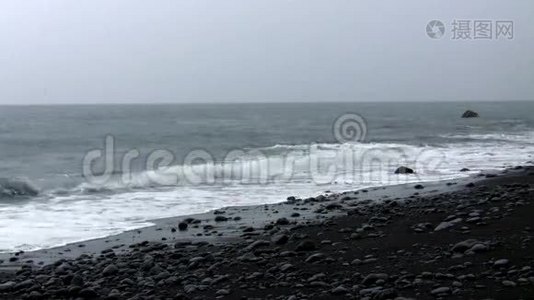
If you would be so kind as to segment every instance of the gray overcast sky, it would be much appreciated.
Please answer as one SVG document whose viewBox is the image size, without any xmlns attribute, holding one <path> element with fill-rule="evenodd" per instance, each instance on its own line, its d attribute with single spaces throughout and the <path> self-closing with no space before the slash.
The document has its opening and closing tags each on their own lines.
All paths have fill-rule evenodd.
<svg viewBox="0 0 534 300">
<path fill-rule="evenodd" d="M 534 2 L 530 0 L 456 0 L 452 1 L 384 0 L 361 1 L 353 0 L 154 0 L 27 0 L 1 0 L 0 5 L 0 104 L 170 102 L 367 101 L 424 100 L 534 100 Z M 454 19 L 471 20 L 514 20 L 514 38 L 510 40 L 452 40 L 452 23 Z M 441 19 L 447 28 L 442 39 L 430 39 L 425 32 L 426 24 L 433 19 Z"/>
</svg>

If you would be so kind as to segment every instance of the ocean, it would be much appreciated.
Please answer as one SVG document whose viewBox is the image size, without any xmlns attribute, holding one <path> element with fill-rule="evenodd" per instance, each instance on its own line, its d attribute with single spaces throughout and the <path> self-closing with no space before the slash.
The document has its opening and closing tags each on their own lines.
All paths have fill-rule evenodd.
<svg viewBox="0 0 534 300">
<path fill-rule="evenodd" d="M 222 207 L 282 202 L 289 196 L 310 197 L 327 192 L 338 192 L 368 187 L 459 178 L 485 170 L 502 169 L 534 160 L 534 102 L 408 103 L 390 103 L 238 104 L 9 106 L 0 106 L 0 252 L 41 249 L 110 235 L 150 225 L 153 219 L 198 213 Z M 415 169 L 416 174 L 393 174 L 400 165 Z M 467 108 L 478 112 L 481 117 L 465 119 L 460 117 Z"/>
</svg>

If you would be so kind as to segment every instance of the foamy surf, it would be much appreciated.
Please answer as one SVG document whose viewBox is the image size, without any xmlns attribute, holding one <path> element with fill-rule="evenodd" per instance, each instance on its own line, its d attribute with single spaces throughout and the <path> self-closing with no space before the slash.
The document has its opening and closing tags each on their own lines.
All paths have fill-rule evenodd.
<svg viewBox="0 0 534 300">
<path fill-rule="evenodd" d="M 264 151 L 261 157 L 247 156 L 235 161 L 224 161 L 208 165 L 195 165 L 198 170 L 208 170 L 208 174 L 214 174 L 214 181 L 191 184 L 182 179 L 176 184 L 162 185 L 154 184 L 146 173 L 134 173 L 128 183 L 118 179 L 99 186 L 83 183 L 72 189 L 60 192 L 52 190 L 45 191 L 30 201 L 22 201 L 18 204 L 0 202 L 0 252 L 37 250 L 110 235 L 150 225 L 149 220 L 168 217 L 201 213 L 228 206 L 255 205 L 282 202 L 288 196 L 307 197 L 314 196 L 327 190 L 335 192 L 378 186 L 461 178 L 480 170 L 505 168 L 531 160 L 534 149 L 527 140 L 515 139 L 505 142 L 494 140 L 488 144 L 488 138 L 469 136 L 479 141 L 432 146 L 399 144 L 395 143 L 282 145 L 256 149 Z M 245 180 L 225 177 L 225 173 L 258 161 L 268 162 L 270 172 L 266 182 L 255 182 L 261 175 L 253 173 Z M 417 174 L 413 176 L 392 174 L 395 166 L 399 165 L 415 166 Z M 178 165 L 164 170 L 182 176 L 187 176 L 184 166 Z M 354 159 L 354 164 L 347 164 L 344 160 L 349 157 Z M 315 169 L 309 165 L 315 161 L 321 161 Z M 472 171 L 467 173 L 459 170 L 467 167 Z M 291 168 L 288 174 L 288 156 Z"/>
</svg>

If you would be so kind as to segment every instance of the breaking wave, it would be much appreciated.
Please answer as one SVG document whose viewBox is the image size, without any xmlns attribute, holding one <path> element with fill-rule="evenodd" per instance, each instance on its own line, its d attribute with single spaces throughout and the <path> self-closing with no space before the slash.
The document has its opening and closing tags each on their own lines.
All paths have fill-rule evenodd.
<svg viewBox="0 0 534 300">
<path fill-rule="evenodd" d="M 417 177 L 418 181 L 447 179 L 456 176 L 464 176 L 457 171 L 465 167 L 475 170 L 494 169 L 524 163 L 532 159 L 534 152 L 533 141 L 534 133 L 530 131 L 513 134 L 489 134 L 443 135 L 444 140 L 455 142 L 410 145 L 398 143 L 345 143 L 341 144 L 327 143 L 285 145 L 281 144 L 267 147 L 245 149 L 238 154 L 219 161 L 210 161 L 189 165 L 179 164 L 155 170 L 135 172 L 128 174 L 114 172 L 110 178 L 102 183 L 87 182 L 80 177 L 78 184 L 66 186 L 58 182 L 55 187 L 42 190 L 28 179 L 14 178 L 0 178 L 0 198 L 31 197 L 42 195 L 82 195 L 109 194 L 174 187 L 194 187 L 228 185 L 275 185 L 280 186 L 291 183 L 315 183 L 319 185 L 345 183 L 362 185 L 377 184 L 401 184 L 403 177 L 390 175 L 398 165 L 408 165 L 418 170 Z"/>
<path fill-rule="evenodd" d="M 371 184 L 394 184 L 403 183 L 404 177 L 390 176 L 398 165 L 409 165 L 417 170 L 417 181 L 440 180 L 463 175 L 458 173 L 460 169 L 467 167 L 473 170 L 496 169 L 524 163 L 532 159 L 534 150 L 528 136 L 492 135 L 469 135 L 467 136 L 449 136 L 460 141 L 455 143 L 409 145 L 393 143 L 360 143 L 296 145 L 277 145 L 270 147 L 251 149 L 229 159 L 206 162 L 190 165 L 175 165 L 165 168 L 128 174 L 116 174 L 103 184 L 93 184 L 85 182 L 76 187 L 75 192 L 88 194 L 101 193 L 108 193 L 166 187 L 195 187 L 225 185 L 282 185 L 292 183 L 315 183 L 321 185 L 338 183 L 342 182 L 362 185 Z M 465 142 L 464 139 L 473 139 L 477 142 Z"/>
<path fill-rule="evenodd" d="M 31 181 L 27 179 L 17 178 L 0 178 L 0 199 L 4 198 L 25 197 L 32 197 L 38 195 L 40 191 Z"/>
</svg>

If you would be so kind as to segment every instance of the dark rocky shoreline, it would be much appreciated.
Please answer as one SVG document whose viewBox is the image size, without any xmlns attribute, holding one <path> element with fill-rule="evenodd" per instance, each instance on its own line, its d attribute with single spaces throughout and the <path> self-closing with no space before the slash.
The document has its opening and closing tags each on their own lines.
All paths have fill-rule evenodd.
<svg viewBox="0 0 534 300">
<path fill-rule="evenodd" d="M 290 198 L 286 203 L 249 208 L 217 210 L 208 221 L 197 217 L 163 220 L 151 229 L 142 230 L 144 234 L 132 232 L 123 234 L 113 239 L 70 245 L 59 250 L 20 254 L 6 258 L 0 278 L 0 299 L 327 299 L 534 299 L 534 248 L 532 242 L 534 222 L 534 168 L 519 167 L 468 183 L 460 181 L 406 186 L 393 189 L 377 189 L 339 194 L 328 194 L 305 200 Z"/>
</svg>

